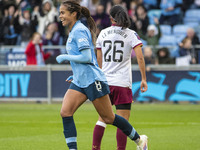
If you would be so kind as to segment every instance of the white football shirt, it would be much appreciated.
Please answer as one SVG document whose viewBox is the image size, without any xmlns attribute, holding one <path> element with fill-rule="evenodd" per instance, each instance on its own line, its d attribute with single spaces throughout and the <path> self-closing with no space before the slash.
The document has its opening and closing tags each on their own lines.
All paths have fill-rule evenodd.
<svg viewBox="0 0 200 150">
<path fill-rule="evenodd" d="M 109 85 L 124 87 L 128 87 L 131 88 L 132 86 L 132 79 L 131 60 L 131 54 L 133 49 L 138 46 L 142 46 L 142 43 L 139 37 L 136 32 L 128 28 L 124 29 L 121 28 L 123 27 L 115 26 L 111 26 L 101 31 L 97 39 L 96 46 L 97 50 L 101 48 L 102 54 L 102 69 L 106 76 Z"/>
</svg>

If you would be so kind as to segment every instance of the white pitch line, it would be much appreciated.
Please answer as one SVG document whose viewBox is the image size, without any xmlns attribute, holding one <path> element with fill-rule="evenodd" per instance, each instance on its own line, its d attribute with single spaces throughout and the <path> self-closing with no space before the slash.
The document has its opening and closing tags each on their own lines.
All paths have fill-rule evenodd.
<svg viewBox="0 0 200 150">
<path fill-rule="evenodd" d="M 137 124 L 152 125 L 200 125 L 200 122 L 136 122 L 133 124 Z"/>
<path fill-rule="evenodd" d="M 133 124 L 153 125 L 200 125 L 200 122 L 134 122 Z M 0 123 L 20 123 L 24 124 L 31 123 L 47 123 L 54 124 L 61 123 L 61 121 L 46 121 L 48 122 L 42 121 L 0 121 Z"/>
<path fill-rule="evenodd" d="M 22 124 L 31 123 L 53 123 L 51 124 L 57 123 L 61 123 L 61 121 L 45 121 L 47 122 L 43 121 L 0 121 L 0 123 L 24 123 Z"/>
</svg>

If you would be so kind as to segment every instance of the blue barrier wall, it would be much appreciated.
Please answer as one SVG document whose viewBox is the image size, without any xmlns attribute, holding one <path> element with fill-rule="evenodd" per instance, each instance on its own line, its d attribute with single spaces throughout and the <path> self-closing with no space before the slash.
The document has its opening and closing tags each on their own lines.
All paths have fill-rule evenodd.
<svg viewBox="0 0 200 150">
<path fill-rule="evenodd" d="M 200 101 L 200 71 L 157 71 L 149 72 L 147 73 L 148 87 L 148 91 L 144 93 L 139 92 L 140 87 L 140 83 L 139 72 L 134 70 L 133 74 L 136 77 L 133 77 L 133 82 L 132 86 L 133 86 L 132 90 L 134 99 L 138 100 L 139 101 L 145 101 L 154 100 L 163 101 L 167 100 L 172 101 Z"/>
<path fill-rule="evenodd" d="M 36 71 L 38 72 L 32 71 L 0 71 L 0 98 L 8 98 L 19 97 L 17 98 L 24 97 L 37 97 L 46 98 L 47 96 L 47 72 L 45 71 Z"/>
<path fill-rule="evenodd" d="M 52 71 L 52 80 L 51 78 L 52 87 L 51 94 L 52 92 L 52 97 L 63 97 L 68 88 L 70 84 L 71 83 L 69 83 L 65 81 L 67 78 L 68 77 L 71 75 L 72 75 L 72 71 Z"/>
<path fill-rule="evenodd" d="M 73 73 L 68 68 L 66 72 L 66 66 L 58 67 L 43 67 L 43 69 L 27 69 L 27 67 L 23 67 L 20 69 L 11 69 L 7 68 L 2 71 L 0 67 L 0 100 L 19 99 L 24 98 L 26 99 L 33 98 L 37 99 L 42 98 L 46 98 L 48 102 L 49 99 L 54 101 L 56 99 L 62 100 L 62 96 L 63 97 L 70 84 L 64 80 Z M 139 101 L 148 101 L 152 100 L 163 101 L 169 100 L 170 101 L 200 101 L 200 69 L 192 70 L 167 70 L 161 69 L 163 70 L 158 70 L 147 72 L 148 90 L 147 92 L 143 93 L 140 92 L 140 72 L 137 70 L 133 70 L 133 83 L 132 85 L 133 99 Z"/>
</svg>

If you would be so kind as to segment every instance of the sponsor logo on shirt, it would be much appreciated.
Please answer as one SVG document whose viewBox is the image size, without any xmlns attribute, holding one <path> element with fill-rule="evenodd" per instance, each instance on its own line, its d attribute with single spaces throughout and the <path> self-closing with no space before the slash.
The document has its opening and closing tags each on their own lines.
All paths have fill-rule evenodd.
<svg viewBox="0 0 200 150">
<path fill-rule="evenodd" d="M 89 41 L 85 38 L 81 38 L 77 41 L 80 42 L 87 42 Z"/>
</svg>

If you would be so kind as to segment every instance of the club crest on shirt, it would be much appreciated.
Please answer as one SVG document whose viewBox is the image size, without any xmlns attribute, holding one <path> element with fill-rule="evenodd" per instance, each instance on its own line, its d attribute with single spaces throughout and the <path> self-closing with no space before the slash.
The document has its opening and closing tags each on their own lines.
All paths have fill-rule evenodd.
<svg viewBox="0 0 200 150">
<path fill-rule="evenodd" d="M 138 40 L 141 40 L 138 34 L 136 32 L 135 34 Z"/>
<path fill-rule="evenodd" d="M 72 38 L 68 38 L 68 43 L 71 43 L 72 42 Z"/>
</svg>

